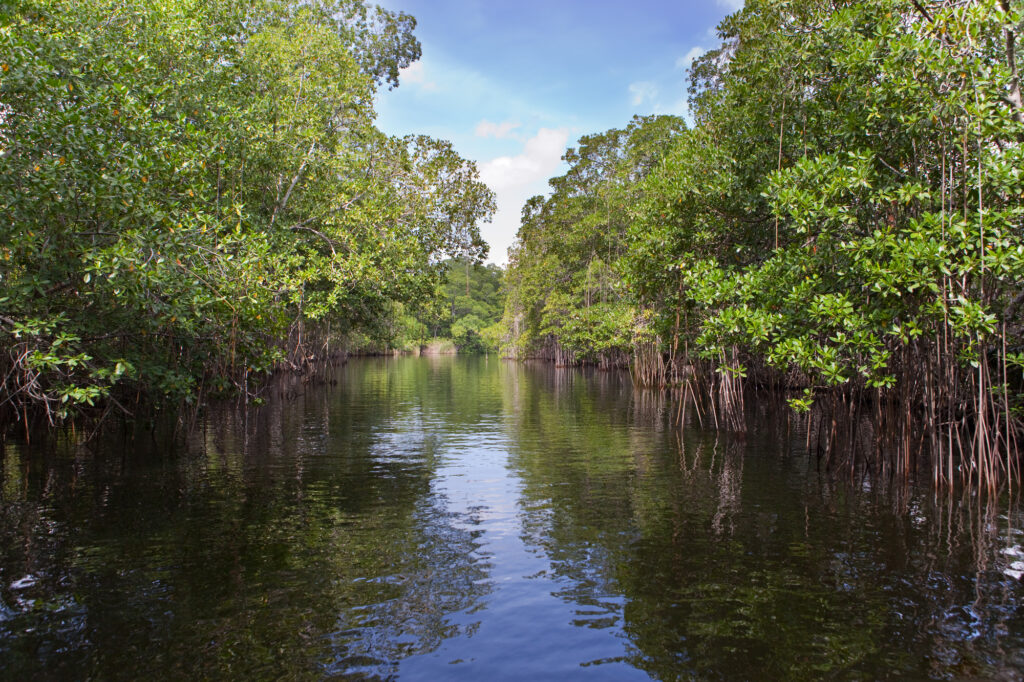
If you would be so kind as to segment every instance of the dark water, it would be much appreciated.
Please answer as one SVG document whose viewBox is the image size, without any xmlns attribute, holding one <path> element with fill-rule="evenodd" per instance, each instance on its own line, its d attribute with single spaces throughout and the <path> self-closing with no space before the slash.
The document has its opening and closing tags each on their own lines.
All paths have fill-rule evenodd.
<svg viewBox="0 0 1024 682">
<path fill-rule="evenodd" d="M 812 461 L 787 453 L 803 436 L 781 418 L 744 440 L 670 427 L 663 396 L 636 392 L 619 376 L 471 358 L 356 360 L 338 372 L 336 386 L 303 389 L 254 411 L 216 411 L 184 447 L 145 438 L 92 450 L 66 447 L 28 448 L 7 444 L 0 490 L 0 676 L 11 679 L 314 678 L 432 680 L 634 679 L 973 678 L 1021 679 L 1024 668 L 1024 613 L 1016 571 L 1024 570 L 1020 515 L 1008 501 L 935 500 L 930 492 L 821 478 Z"/>
</svg>

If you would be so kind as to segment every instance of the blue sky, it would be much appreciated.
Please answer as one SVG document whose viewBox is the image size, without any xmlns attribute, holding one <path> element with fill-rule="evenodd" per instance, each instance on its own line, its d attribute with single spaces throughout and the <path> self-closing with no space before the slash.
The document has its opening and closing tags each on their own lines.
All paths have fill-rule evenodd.
<svg viewBox="0 0 1024 682">
<path fill-rule="evenodd" d="M 626 125 L 634 114 L 686 113 L 686 68 L 694 56 L 717 45 L 714 28 L 723 17 L 742 6 L 742 0 L 377 0 L 377 4 L 414 15 L 418 22 L 416 33 L 423 46 L 423 59 L 403 71 L 399 88 L 377 95 L 378 127 L 392 135 L 422 133 L 451 141 L 462 156 L 477 161 L 483 179 L 498 195 L 498 211 L 492 223 L 480 226 L 491 248 L 489 261 L 504 264 L 518 228 L 521 205 L 532 195 L 547 193 L 547 179 L 565 172 L 559 157 L 583 135 Z"/>
</svg>

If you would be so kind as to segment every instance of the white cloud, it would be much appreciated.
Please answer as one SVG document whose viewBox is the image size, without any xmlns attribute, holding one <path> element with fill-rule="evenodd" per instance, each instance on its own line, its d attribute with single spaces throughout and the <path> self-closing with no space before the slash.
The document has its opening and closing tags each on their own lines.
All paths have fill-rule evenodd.
<svg viewBox="0 0 1024 682">
<path fill-rule="evenodd" d="M 522 152 L 513 156 L 501 156 L 482 163 L 480 167 L 480 178 L 496 192 L 497 210 L 491 223 L 481 226 L 482 235 L 491 247 L 489 259 L 494 262 L 503 263 L 507 261 L 507 250 L 513 243 L 520 226 L 521 210 L 527 199 L 534 195 L 547 193 L 547 180 L 559 173 L 562 164 L 561 157 L 565 153 L 570 131 L 566 128 L 542 128 L 533 136 L 524 142 Z"/>
<path fill-rule="evenodd" d="M 659 102 L 654 105 L 654 114 L 662 114 L 680 116 L 687 120 L 688 125 L 692 123 L 688 101 L 684 98 L 679 98 L 669 103 L 663 103 Z"/>
<path fill-rule="evenodd" d="M 641 108 L 642 113 L 664 114 L 684 117 L 691 124 L 688 102 L 685 96 L 677 96 L 685 93 L 685 88 L 680 84 L 671 84 L 667 86 L 663 98 L 661 89 L 654 82 L 645 81 L 633 83 L 629 87 L 629 91 L 632 95 L 631 102 L 633 106 Z"/>
<path fill-rule="evenodd" d="M 437 83 L 429 79 L 426 73 L 426 69 L 422 61 L 415 61 L 407 67 L 400 70 L 400 82 L 417 85 L 421 91 L 430 92 L 436 92 L 438 89 Z"/>
<path fill-rule="evenodd" d="M 515 156 L 502 156 L 482 163 L 480 169 L 481 179 L 497 192 L 523 187 L 534 183 L 539 180 L 546 180 L 553 175 L 558 168 L 568 140 L 568 130 L 564 128 L 555 129 L 541 128 L 536 135 L 525 142 L 523 152 Z"/>
<path fill-rule="evenodd" d="M 657 80 L 635 81 L 628 86 L 632 106 L 637 107 L 637 113 L 649 113 L 661 115 L 673 115 L 683 117 L 689 125 L 693 123 L 688 101 L 685 94 L 688 77 L 681 77 L 677 70 L 685 70 L 690 68 L 695 60 L 703 55 L 708 51 L 703 47 L 696 45 L 675 60 L 675 71 Z"/>
<path fill-rule="evenodd" d="M 499 139 L 513 137 L 511 132 L 522 125 L 517 122 L 505 121 L 501 123 L 497 124 L 485 119 L 479 122 L 475 129 L 475 135 L 479 137 L 493 137 Z"/>
<path fill-rule="evenodd" d="M 698 46 L 694 46 L 683 56 L 677 59 L 675 64 L 677 69 L 688 69 L 694 61 L 707 51 L 703 48 Z"/>
<path fill-rule="evenodd" d="M 717 5 L 726 9 L 731 12 L 739 10 L 743 8 L 744 4 L 744 0 L 716 0 Z"/>
<path fill-rule="evenodd" d="M 640 81 L 629 84 L 628 89 L 631 95 L 631 104 L 635 106 L 641 105 L 647 101 L 654 101 L 657 97 L 659 91 L 656 85 L 649 81 Z"/>
</svg>

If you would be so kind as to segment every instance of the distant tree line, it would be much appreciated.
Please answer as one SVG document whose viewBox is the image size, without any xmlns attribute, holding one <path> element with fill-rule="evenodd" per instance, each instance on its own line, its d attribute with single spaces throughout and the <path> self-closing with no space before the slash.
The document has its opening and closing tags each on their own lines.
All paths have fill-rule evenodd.
<svg viewBox="0 0 1024 682">
<path fill-rule="evenodd" d="M 426 309 L 421 317 L 432 337 L 450 337 L 460 352 L 478 353 L 497 349 L 499 324 L 504 308 L 504 298 L 502 288 L 503 268 L 493 264 L 480 265 L 467 260 L 450 262 L 445 283 L 436 296 L 434 306 Z"/>
<path fill-rule="evenodd" d="M 431 296 L 414 304 L 400 304 L 390 320 L 388 332 L 379 336 L 374 350 L 382 353 L 407 352 L 430 347 L 470 354 L 498 351 L 501 332 L 500 322 L 504 311 L 503 268 L 494 264 L 482 264 L 477 260 L 466 258 L 453 258 L 439 264 L 444 274 L 436 284 Z"/>
</svg>

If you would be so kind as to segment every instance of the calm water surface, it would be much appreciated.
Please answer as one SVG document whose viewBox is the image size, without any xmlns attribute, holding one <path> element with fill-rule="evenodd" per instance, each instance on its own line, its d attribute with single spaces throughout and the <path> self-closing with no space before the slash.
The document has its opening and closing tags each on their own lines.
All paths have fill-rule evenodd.
<svg viewBox="0 0 1024 682">
<path fill-rule="evenodd" d="M 0 488 L 0 677 L 12 679 L 281 678 L 292 679 L 515 680 L 983 678 L 1023 679 L 1024 610 L 1020 609 L 1023 517 L 1009 501 L 935 500 L 930 492 L 830 481 L 797 452 L 803 434 L 784 418 L 769 421 L 744 440 L 669 425 L 674 407 L 657 394 L 635 392 L 621 376 L 472 358 L 355 359 L 337 372 L 334 386 L 303 387 L 256 410 L 213 410 L 200 431 L 178 446 L 163 438 L 112 439 L 95 449 L 7 445 Z"/>
</svg>

